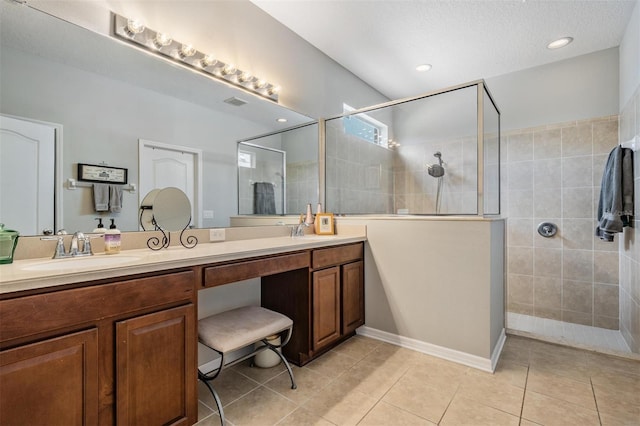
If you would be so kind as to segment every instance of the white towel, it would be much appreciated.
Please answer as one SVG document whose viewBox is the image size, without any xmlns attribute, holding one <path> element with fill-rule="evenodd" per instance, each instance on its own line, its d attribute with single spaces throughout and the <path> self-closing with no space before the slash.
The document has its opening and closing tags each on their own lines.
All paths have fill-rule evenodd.
<svg viewBox="0 0 640 426">
<path fill-rule="evenodd" d="M 109 209 L 110 186 L 106 184 L 102 184 L 94 183 L 93 186 L 94 208 L 96 212 L 101 212 L 108 211 Z"/>
<path fill-rule="evenodd" d="M 122 187 L 119 185 L 109 185 L 109 211 L 114 212 L 112 213 L 117 213 L 121 212 L 122 204 Z"/>
</svg>

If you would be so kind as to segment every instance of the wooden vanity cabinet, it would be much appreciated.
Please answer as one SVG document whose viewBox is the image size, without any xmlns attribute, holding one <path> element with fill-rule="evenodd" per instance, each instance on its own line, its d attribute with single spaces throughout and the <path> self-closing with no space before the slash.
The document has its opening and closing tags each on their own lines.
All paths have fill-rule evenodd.
<svg viewBox="0 0 640 426">
<path fill-rule="evenodd" d="M 0 424 L 15 425 L 44 424 L 51 425 L 174 424 L 194 424 L 197 420 L 195 270 L 183 270 L 159 275 L 138 277 L 116 282 L 85 283 L 75 288 L 0 300 Z"/>
<path fill-rule="evenodd" d="M 311 255 L 311 268 L 306 271 L 296 271 L 262 277 L 261 306 L 283 313 L 293 319 L 294 325 L 291 341 L 283 348 L 283 352 L 289 360 L 300 366 L 305 364 L 354 334 L 357 327 L 364 324 L 364 303 L 363 242 L 345 245 L 312 250 Z M 303 285 L 306 278 L 308 285 Z"/>
</svg>

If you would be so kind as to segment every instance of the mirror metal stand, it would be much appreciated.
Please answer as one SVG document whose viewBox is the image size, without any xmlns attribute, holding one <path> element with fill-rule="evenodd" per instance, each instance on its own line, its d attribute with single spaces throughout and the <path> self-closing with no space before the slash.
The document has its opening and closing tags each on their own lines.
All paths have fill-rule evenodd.
<svg viewBox="0 0 640 426">
<path fill-rule="evenodd" d="M 160 238 L 156 236 L 150 237 L 147 242 L 148 248 L 155 251 L 160 250 L 163 248 L 169 248 L 171 240 L 170 232 L 166 231 L 160 227 L 156 224 L 155 219 L 151 219 L 155 227 L 155 230 L 159 231 L 163 236 Z M 197 245 L 198 241 L 197 237 L 193 235 L 185 236 L 185 231 L 189 228 L 188 224 L 180 233 L 179 241 L 182 246 L 189 249 L 193 248 Z"/>
</svg>

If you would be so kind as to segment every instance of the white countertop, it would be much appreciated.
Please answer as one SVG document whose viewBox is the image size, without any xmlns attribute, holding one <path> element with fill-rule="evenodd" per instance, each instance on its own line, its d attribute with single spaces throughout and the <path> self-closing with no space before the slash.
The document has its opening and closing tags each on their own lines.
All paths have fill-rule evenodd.
<svg viewBox="0 0 640 426">
<path fill-rule="evenodd" d="M 0 294 L 25 291 L 81 282 L 192 266 L 295 251 L 365 241 L 365 235 L 331 236 L 314 236 L 296 238 L 286 237 L 261 238 L 209 243 L 202 243 L 191 249 L 178 246 L 156 251 L 146 249 L 127 250 L 115 255 L 96 254 L 90 257 L 67 259 L 40 259 L 16 260 L 12 264 L 0 265 Z"/>
</svg>

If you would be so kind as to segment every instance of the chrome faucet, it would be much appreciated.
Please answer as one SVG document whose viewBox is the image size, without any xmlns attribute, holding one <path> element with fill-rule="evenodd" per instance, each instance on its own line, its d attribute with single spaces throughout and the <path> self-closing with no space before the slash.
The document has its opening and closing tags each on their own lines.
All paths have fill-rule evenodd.
<svg viewBox="0 0 640 426">
<path fill-rule="evenodd" d="M 302 222 L 297 225 L 294 225 L 291 229 L 291 237 L 302 237 L 305 235 L 304 228 L 309 226 L 306 222 Z"/>
<path fill-rule="evenodd" d="M 57 242 L 53 258 L 54 259 L 89 256 L 93 255 L 90 241 L 91 237 L 90 236 L 86 236 L 81 232 L 75 232 L 72 237 L 69 249 L 67 253 L 64 246 L 64 235 L 60 234 L 56 236 L 44 237 L 39 238 L 42 240 L 56 240 Z M 82 250 L 80 250 L 80 241 L 82 244 Z"/>
</svg>

